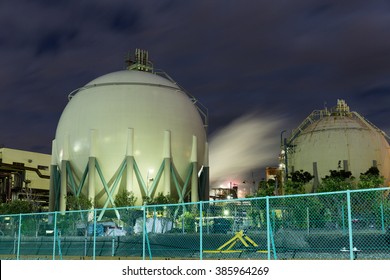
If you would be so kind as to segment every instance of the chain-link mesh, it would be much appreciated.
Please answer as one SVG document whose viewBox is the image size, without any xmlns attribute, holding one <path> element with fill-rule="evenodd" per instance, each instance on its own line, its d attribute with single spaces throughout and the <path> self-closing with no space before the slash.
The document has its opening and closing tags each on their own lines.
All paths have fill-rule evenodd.
<svg viewBox="0 0 390 280">
<path fill-rule="evenodd" d="M 303 196 L 289 196 L 278 199 L 270 198 L 271 234 L 271 240 L 273 239 L 275 245 L 273 248 L 276 252 L 277 257 L 281 259 L 343 259 L 348 255 L 340 250 L 348 247 L 348 226 L 346 214 L 347 210 L 346 202 L 347 198 L 345 193 L 335 193 L 331 195 L 324 195 L 320 194 Z"/>
<path fill-rule="evenodd" d="M 7 215 L 0 216 L 0 259 L 195 259 L 362 259 L 390 259 L 390 200 L 388 188 L 288 196 L 254 198 L 181 204 L 154 205 L 63 212 L 29 214 Z"/>
<path fill-rule="evenodd" d="M 390 203 L 389 194 L 386 192 L 380 192 L 373 191 L 369 192 L 351 192 L 351 224 L 353 235 L 353 247 L 355 248 L 358 259 L 390 259 Z"/>
</svg>

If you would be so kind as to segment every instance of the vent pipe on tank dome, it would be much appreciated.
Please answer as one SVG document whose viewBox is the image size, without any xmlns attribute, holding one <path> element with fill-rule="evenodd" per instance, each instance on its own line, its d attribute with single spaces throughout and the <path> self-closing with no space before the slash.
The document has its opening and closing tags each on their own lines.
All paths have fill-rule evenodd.
<svg viewBox="0 0 390 280">
<path fill-rule="evenodd" d="M 153 65 L 151 61 L 149 61 L 149 56 L 148 51 L 136 48 L 134 56 L 131 56 L 129 52 L 125 61 L 127 65 L 127 70 L 134 70 L 148 72 L 153 72 Z"/>
</svg>

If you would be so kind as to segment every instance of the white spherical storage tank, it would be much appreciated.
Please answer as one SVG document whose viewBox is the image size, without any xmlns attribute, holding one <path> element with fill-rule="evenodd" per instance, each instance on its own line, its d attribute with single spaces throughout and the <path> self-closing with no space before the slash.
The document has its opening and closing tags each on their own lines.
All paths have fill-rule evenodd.
<svg viewBox="0 0 390 280">
<path fill-rule="evenodd" d="M 190 169 L 193 178 L 203 166 L 206 149 L 206 132 L 204 118 L 195 104 L 196 100 L 188 95 L 173 81 L 151 72 L 132 70 L 124 70 L 104 75 L 90 82 L 69 96 L 69 102 L 63 112 L 59 121 L 53 146 L 54 163 L 61 169 L 61 181 L 65 170 L 72 173 L 74 183 L 73 191 L 83 193 L 93 200 L 98 207 L 110 206 L 119 190 L 132 191 L 137 198 L 137 204 L 142 204 L 143 197 L 152 197 L 159 192 L 183 200 L 189 190 L 194 191 L 194 186 L 184 185 Z M 85 187 L 81 182 L 85 179 Z M 191 183 L 196 184 L 196 178 Z M 63 194 L 65 187 L 61 186 Z M 193 199 L 198 197 L 191 194 Z M 66 162 L 70 168 L 66 169 Z"/>
<path fill-rule="evenodd" d="M 315 111 L 300 126 L 289 142 L 290 150 L 288 154 L 289 171 L 305 170 L 317 176 L 319 180 L 330 174 L 329 171 L 340 169 L 350 171 L 355 178 L 359 178 L 360 174 L 366 172 L 370 167 L 375 166 L 380 170 L 381 174 L 385 179 L 388 184 L 390 177 L 390 149 L 384 133 L 356 112 L 350 112 L 349 108 L 343 100 L 338 100 L 338 103 L 334 110 L 328 111 L 327 110 Z M 313 163 L 316 164 L 317 174 L 314 174 Z"/>
</svg>

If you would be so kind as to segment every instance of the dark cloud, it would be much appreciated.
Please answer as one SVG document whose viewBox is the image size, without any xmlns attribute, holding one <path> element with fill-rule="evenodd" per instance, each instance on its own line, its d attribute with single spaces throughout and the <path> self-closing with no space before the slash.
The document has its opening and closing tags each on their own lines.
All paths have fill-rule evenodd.
<svg viewBox="0 0 390 280">
<path fill-rule="evenodd" d="M 210 134 L 246 114 L 254 113 L 261 118 L 267 116 L 283 116 L 283 123 L 273 133 L 278 136 L 280 128 L 290 130 L 294 128 L 315 109 L 334 106 L 338 98 L 344 98 L 352 109 L 361 113 L 383 130 L 390 132 L 390 111 L 386 108 L 389 103 L 390 41 L 388 34 L 390 23 L 390 5 L 388 1 L 345 0 L 245 1 L 245 5 L 231 0 L 209 1 L 205 0 L 135 1 L 116 0 L 110 1 L 20 1 L 0 2 L 0 95 L 0 124 L 4 129 L 0 139 L 0 143 L 17 148 L 49 152 L 58 119 L 67 102 L 67 95 L 73 90 L 106 73 L 122 69 L 127 52 L 137 47 L 147 49 L 155 66 L 164 70 L 209 109 Z"/>
<path fill-rule="evenodd" d="M 57 53 L 63 49 L 65 46 L 66 48 L 66 43 L 75 39 L 76 39 L 78 33 L 79 32 L 75 29 L 71 30 L 53 30 L 43 35 L 41 39 L 40 39 L 36 48 L 35 53 L 38 56 L 49 53 Z"/>
<path fill-rule="evenodd" d="M 388 87 L 378 87 L 372 88 L 358 94 L 358 96 L 367 100 L 368 98 L 368 101 L 373 101 L 384 98 L 390 98 L 390 86 Z"/>
<path fill-rule="evenodd" d="M 111 21 L 110 26 L 113 31 L 122 32 L 135 32 L 140 31 L 140 17 L 137 12 L 133 11 L 122 10 L 118 10 L 113 17 Z"/>
</svg>

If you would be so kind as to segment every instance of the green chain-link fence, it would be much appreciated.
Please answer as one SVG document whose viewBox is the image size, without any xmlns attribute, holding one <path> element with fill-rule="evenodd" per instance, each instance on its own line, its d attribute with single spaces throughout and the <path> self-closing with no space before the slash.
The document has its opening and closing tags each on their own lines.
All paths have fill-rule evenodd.
<svg viewBox="0 0 390 280">
<path fill-rule="evenodd" d="M 340 192 L 227 200 L 180 204 L 157 205 L 77 211 L 11 215 L 0 215 L 0 259 L 7 259 L 248 259 L 390 259 L 390 188 L 372 189 Z"/>
</svg>

